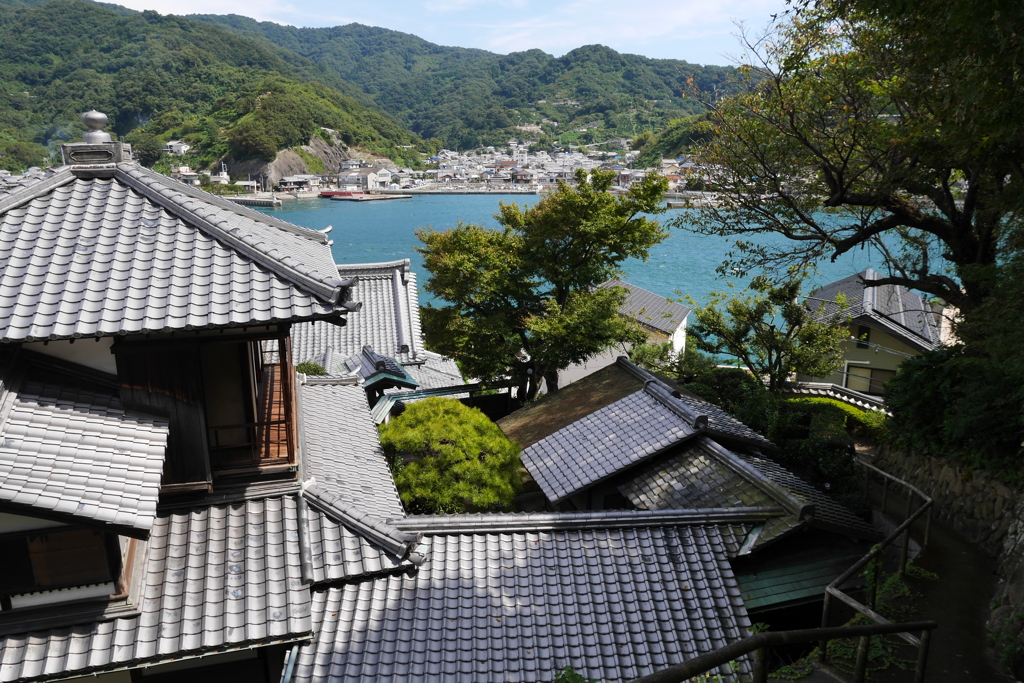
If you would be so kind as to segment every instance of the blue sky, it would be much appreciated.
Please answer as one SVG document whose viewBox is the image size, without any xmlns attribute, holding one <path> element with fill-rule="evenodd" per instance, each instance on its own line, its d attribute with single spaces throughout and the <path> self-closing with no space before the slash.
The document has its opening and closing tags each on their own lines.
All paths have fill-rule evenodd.
<svg viewBox="0 0 1024 683">
<path fill-rule="evenodd" d="M 675 58 L 703 64 L 733 64 L 740 51 L 735 22 L 741 22 L 752 31 L 765 28 L 772 15 L 786 9 L 785 0 L 581 0 L 386 0 L 374 2 L 296 2 L 292 0 L 189 0 L 120 0 L 119 4 L 138 10 L 151 9 L 166 14 L 212 13 L 244 15 L 263 21 L 302 26 L 335 26 L 354 22 L 408 32 L 437 44 L 480 48 L 501 53 L 537 48 L 558 56 L 580 45 L 600 43 L 621 51 L 659 58 Z"/>
</svg>

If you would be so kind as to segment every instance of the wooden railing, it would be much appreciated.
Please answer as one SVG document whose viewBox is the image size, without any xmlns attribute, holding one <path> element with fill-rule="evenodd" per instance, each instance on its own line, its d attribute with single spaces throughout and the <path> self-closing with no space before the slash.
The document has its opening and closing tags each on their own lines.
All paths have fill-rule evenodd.
<svg viewBox="0 0 1024 683">
<path fill-rule="evenodd" d="M 877 558 L 897 540 L 901 538 L 901 548 L 898 572 L 900 576 L 904 576 L 908 559 L 911 527 L 923 514 L 928 513 L 922 545 L 926 547 L 930 530 L 930 513 L 933 503 L 932 499 L 915 487 L 859 459 L 856 463 L 865 469 L 865 498 L 868 491 L 869 478 L 872 473 L 881 476 L 884 483 L 882 508 L 886 513 L 889 482 L 894 482 L 905 489 L 907 501 L 904 521 L 894 531 L 851 567 L 827 586 L 824 598 L 821 624 L 823 629 L 828 626 L 832 598 L 837 599 L 878 624 L 887 625 L 892 623 L 875 611 L 881 562 L 874 563 L 867 606 L 845 593 L 839 587 L 869 563 Z M 928 647 L 926 634 L 919 639 L 909 632 L 895 632 L 899 637 L 919 649 L 919 659 L 914 679 L 914 683 L 922 683 Z M 861 683 L 865 678 L 871 634 L 864 634 L 860 639 L 854 676 L 855 683 Z M 827 662 L 827 638 L 821 638 L 819 645 L 818 658 L 823 664 Z M 914 510 L 915 497 L 921 499 L 921 505 Z"/>
<path fill-rule="evenodd" d="M 685 662 L 634 680 L 630 683 L 683 683 L 754 652 L 753 683 L 767 683 L 767 665 L 769 648 L 774 646 L 818 642 L 818 658 L 824 666 L 827 662 L 827 645 L 830 640 L 859 637 L 854 677 L 855 683 L 864 683 L 871 637 L 882 635 L 896 635 L 917 648 L 918 653 L 914 676 L 914 683 L 923 683 L 926 667 L 931 631 L 938 627 L 935 621 L 893 623 L 875 612 L 880 563 L 875 563 L 867 605 L 862 604 L 838 588 L 871 561 L 875 559 L 898 539 L 902 540 L 898 572 L 901 576 L 905 573 L 909 553 L 910 531 L 914 523 L 927 513 L 922 546 L 927 547 L 933 500 L 915 487 L 861 460 L 856 463 L 865 469 L 864 490 L 866 499 L 871 475 L 879 475 L 883 481 L 883 513 L 887 512 L 890 481 L 906 490 L 907 501 L 904 521 L 879 544 L 845 572 L 827 586 L 824 598 L 821 628 L 778 632 L 763 632 L 733 643 Z M 838 627 L 828 627 L 832 597 L 872 620 L 872 624 Z M 920 499 L 921 504 L 914 510 L 914 499 Z M 920 638 L 911 634 L 919 632 Z"/>
<path fill-rule="evenodd" d="M 908 632 L 921 632 L 921 647 L 918 658 L 918 668 L 923 677 L 930 632 L 938 627 L 934 621 L 877 624 L 759 633 L 682 663 L 633 680 L 631 683 L 683 683 L 754 652 L 754 661 L 752 683 L 766 683 L 768 679 L 768 669 L 767 664 L 769 648 L 785 645 L 819 642 L 823 640 L 893 634 Z"/>
</svg>

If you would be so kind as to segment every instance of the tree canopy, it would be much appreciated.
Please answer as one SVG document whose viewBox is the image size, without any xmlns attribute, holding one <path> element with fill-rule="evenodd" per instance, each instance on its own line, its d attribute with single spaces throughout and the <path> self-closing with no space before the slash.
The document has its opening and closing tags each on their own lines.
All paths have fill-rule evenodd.
<svg viewBox="0 0 1024 683">
<path fill-rule="evenodd" d="M 841 344 L 849 335 L 844 314 L 846 300 L 838 300 L 835 313 L 823 316 L 824 304 L 812 310 L 801 299 L 802 278 L 794 277 L 776 286 L 766 277 L 758 277 L 750 284 L 750 295 L 731 296 L 725 293 L 713 293 L 708 304 L 695 309 L 696 322 L 689 328 L 691 343 L 698 349 L 707 353 L 733 355 L 757 378 L 766 379 L 769 391 L 776 395 L 781 389 L 781 384 L 794 372 L 818 377 L 830 375 L 842 362 Z"/>
<path fill-rule="evenodd" d="M 714 104 L 709 129 L 714 134 L 699 150 L 698 157 L 709 169 L 721 203 L 704 215 L 701 231 L 741 236 L 743 249 L 727 269 L 787 265 L 836 257 L 855 248 L 870 248 L 888 274 L 870 285 L 899 284 L 948 300 L 966 313 L 988 296 L 992 271 L 1008 232 L 1017 229 L 1024 177 L 1021 167 L 1020 98 L 1020 33 L 995 28 L 1005 3 L 988 2 L 982 29 L 966 28 L 975 40 L 956 39 L 962 54 L 943 47 L 927 35 L 944 23 L 932 3 L 906 2 L 889 6 L 876 0 L 823 1 L 796 12 L 767 39 L 749 42 L 752 70 L 761 80 L 752 92 Z M 938 4 L 966 22 L 976 14 L 962 3 L 944 2 Z M 790 238 L 780 246 L 764 246 L 754 238 L 765 232 Z M 973 75 L 984 81 L 985 102 L 978 101 Z M 1019 28 L 1021 7 L 1007 24 Z M 951 38 L 960 28 L 937 29 Z M 1002 47 L 994 50 L 986 45 L 989 36 Z M 982 110 L 992 104 L 998 113 Z"/>
<path fill-rule="evenodd" d="M 392 464 L 396 486 L 407 511 L 416 514 L 454 513 L 509 509 L 520 484 L 519 447 L 502 433 L 501 429 L 477 409 L 467 407 L 456 399 L 433 397 L 409 404 L 403 413 L 382 427 L 380 434 L 381 443 Z"/>
<path fill-rule="evenodd" d="M 430 276 L 424 288 L 449 304 L 442 307 L 427 307 L 421 311 L 425 336 L 430 347 L 459 361 L 465 374 L 488 380 L 511 376 L 521 388 L 520 397 L 533 398 L 544 378 L 550 391 L 557 390 L 557 371 L 601 352 L 618 342 L 644 340 L 638 327 L 616 314 L 626 292 L 620 288 L 597 287 L 619 273 L 618 266 L 628 258 L 646 258 L 651 247 L 667 237 L 665 229 L 645 215 L 664 212 L 661 200 L 666 187 L 664 179 L 651 175 L 619 197 L 609 193 L 615 174 L 597 170 L 589 175 L 579 170 L 575 188 L 561 182 L 557 190 L 530 208 L 502 203 L 497 217 L 501 230 L 466 224 L 441 233 L 421 228 L 416 234 L 425 246 L 419 248 Z"/>
</svg>

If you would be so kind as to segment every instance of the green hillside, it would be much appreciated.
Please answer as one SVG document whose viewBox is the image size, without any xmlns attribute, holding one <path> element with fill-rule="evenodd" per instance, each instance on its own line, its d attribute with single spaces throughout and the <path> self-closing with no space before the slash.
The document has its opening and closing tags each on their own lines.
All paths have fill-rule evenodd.
<svg viewBox="0 0 1024 683">
<path fill-rule="evenodd" d="M 671 120 L 703 111 L 698 101 L 684 96 L 690 80 L 700 90 L 721 95 L 737 92 L 734 68 L 696 65 L 678 60 L 659 60 L 619 53 L 601 45 L 583 46 L 558 58 L 537 50 L 501 55 L 481 50 L 439 46 L 409 34 L 356 24 L 327 28 L 295 28 L 233 15 L 198 15 L 193 18 L 216 24 L 253 38 L 259 38 L 302 55 L 370 95 L 383 108 L 424 138 L 439 137 L 448 145 L 466 149 L 483 144 L 504 144 L 512 135 L 529 137 L 516 125 L 541 124 L 544 143 L 553 141 L 594 143 L 616 136 L 632 138 L 644 131 L 660 131 Z"/>
<path fill-rule="evenodd" d="M 412 164 L 419 155 L 407 146 L 421 143 L 404 125 L 357 100 L 370 100 L 331 72 L 309 60 L 263 40 L 256 41 L 207 23 L 149 12 L 137 13 L 74 0 L 54 0 L 38 8 L 36 0 L 10 0 L 0 6 L 0 166 L 13 171 L 41 163 L 58 142 L 80 136 L 79 114 L 90 107 L 106 112 L 111 120 L 111 130 L 149 152 L 170 138 L 183 138 L 197 147 L 198 161 L 207 163 L 227 153 L 239 158 L 272 158 L 278 150 L 305 142 L 322 126 L 335 129 L 343 141 Z"/>
</svg>

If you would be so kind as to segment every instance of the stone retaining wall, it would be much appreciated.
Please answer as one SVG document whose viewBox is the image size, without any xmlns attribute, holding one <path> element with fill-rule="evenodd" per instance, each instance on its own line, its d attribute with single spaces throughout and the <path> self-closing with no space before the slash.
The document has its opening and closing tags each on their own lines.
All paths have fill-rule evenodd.
<svg viewBox="0 0 1024 683">
<path fill-rule="evenodd" d="M 1016 533 L 1021 525 L 1020 511 L 1014 512 L 1022 493 L 985 474 L 935 458 L 897 452 L 883 447 L 874 462 L 876 466 L 912 484 L 934 499 L 934 513 L 976 543 L 998 557 L 1003 553 L 1004 541 L 1013 526 Z"/>
<path fill-rule="evenodd" d="M 934 513 L 970 539 L 997 557 L 1000 581 L 991 605 L 992 610 L 988 625 L 997 649 L 1018 678 L 1024 678 L 1024 498 L 1020 489 L 1008 486 L 988 475 L 935 458 L 897 452 L 883 448 L 873 462 L 876 466 L 914 485 L 934 500 Z"/>
</svg>

